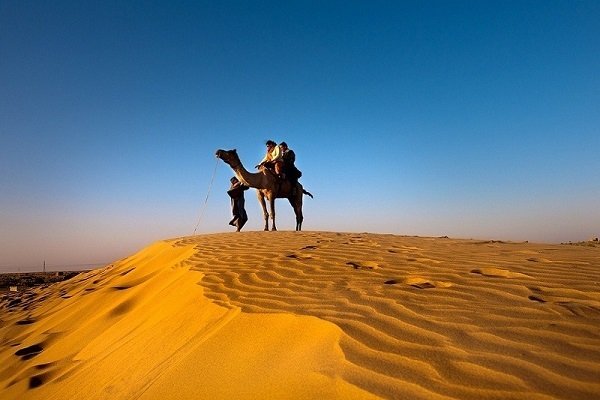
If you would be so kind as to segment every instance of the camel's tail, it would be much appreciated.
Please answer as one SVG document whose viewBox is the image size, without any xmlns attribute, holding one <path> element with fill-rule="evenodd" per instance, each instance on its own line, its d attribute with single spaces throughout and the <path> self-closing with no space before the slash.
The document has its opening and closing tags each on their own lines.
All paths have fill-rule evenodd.
<svg viewBox="0 0 600 400">
<path fill-rule="evenodd" d="M 303 189 L 303 194 L 310 196 L 312 198 L 314 198 L 312 194 L 309 192 Z"/>
</svg>

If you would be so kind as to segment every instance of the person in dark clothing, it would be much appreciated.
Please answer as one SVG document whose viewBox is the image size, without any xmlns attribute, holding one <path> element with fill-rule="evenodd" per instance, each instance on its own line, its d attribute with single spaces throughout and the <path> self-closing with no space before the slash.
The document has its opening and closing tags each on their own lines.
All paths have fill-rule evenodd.
<svg viewBox="0 0 600 400">
<path fill-rule="evenodd" d="M 289 148 L 286 142 L 283 142 L 279 145 L 281 149 L 281 157 L 283 161 L 283 172 L 286 178 L 290 180 L 294 184 L 298 182 L 298 180 L 302 175 L 301 171 L 298 170 L 295 165 L 295 161 L 296 157 L 294 151 Z"/>
<path fill-rule="evenodd" d="M 249 189 L 249 187 L 242 184 L 235 176 L 230 179 L 231 185 L 230 189 L 227 192 L 231 199 L 231 203 L 233 218 L 228 224 L 237 227 L 237 232 L 241 231 L 242 227 L 244 226 L 248 219 L 245 208 L 245 204 L 244 191 Z"/>
</svg>

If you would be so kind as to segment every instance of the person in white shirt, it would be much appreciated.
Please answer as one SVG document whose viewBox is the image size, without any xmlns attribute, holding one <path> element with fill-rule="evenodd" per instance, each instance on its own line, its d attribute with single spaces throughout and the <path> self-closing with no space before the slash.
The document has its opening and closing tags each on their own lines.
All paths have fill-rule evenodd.
<svg viewBox="0 0 600 400">
<path fill-rule="evenodd" d="M 269 140 L 266 142 L 267 150 L 266 154 L 261 163 L 255 167 L 259 168 L 264 166 L 268 168 L 271 167 L 273 168 L 276 175 L 281 178 L 282 169 L 283 165 L 283 161 L 282 157 L 283 153 L 280 146 L 278 146 L 273 140 Z"/>
</svg>

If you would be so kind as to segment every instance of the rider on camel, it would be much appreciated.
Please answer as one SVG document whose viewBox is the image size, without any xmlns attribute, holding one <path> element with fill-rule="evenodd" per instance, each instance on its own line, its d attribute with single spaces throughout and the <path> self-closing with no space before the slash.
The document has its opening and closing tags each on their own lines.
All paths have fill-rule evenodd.
<svg viewBox="0 0 600 400">
<path fill-rule="evenodd" d="M 283 153 L 281 147 L 277 145 L 274 141 L 268 140 L 266 143 L 267 150 L 264 158 L 256 168 L 265 167 L 269 168 L 273 168 L 276 176 L 283 179 L 282 173 L 283 163 Z"/>
<path fill-rule="evenodd" d="M 281 142 L 279 146 L 281 150 L 282 157 L 283 163 L 283 172 L 286 178 L 294 185 L 298 182 L 298 180 L 302 175 L 301 171 L 299 171 L 295 165 L 295 154 L 293 150 L 289 148 L 286 142 Z"/>
</svg>

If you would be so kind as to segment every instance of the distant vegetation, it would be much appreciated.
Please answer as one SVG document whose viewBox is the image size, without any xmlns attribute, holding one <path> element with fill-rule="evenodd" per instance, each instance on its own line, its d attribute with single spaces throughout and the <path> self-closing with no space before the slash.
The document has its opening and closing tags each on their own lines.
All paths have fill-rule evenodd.
<svg viewBox="0 0 600 400">
<path fill-rule="evenodd" d="M 41 285 L 64 281 L 69 279 L 85 271 L 69 271 L 67 272 L 50 272 L 42 273 L 44 272 L 24 273 L 12 273 L 0 274 L 0 291 L 8 290 L 12 286 L 16 286 L 19 291 L 29 288 Z"/>
<path fill-rule="evenodd" d="M 595 247 L 600 247 L 600 242 L 598 238 L 597 237 L 591 239 L 587 241 L 574 242 L 562 243 L 562 244 L 578 246 Z"/>
</svg>

